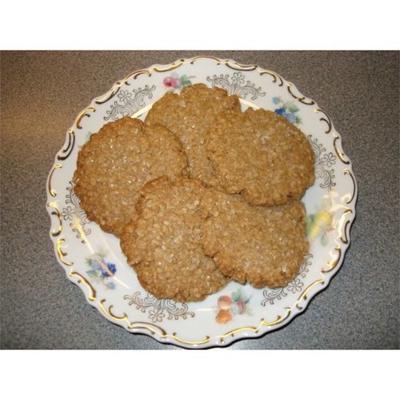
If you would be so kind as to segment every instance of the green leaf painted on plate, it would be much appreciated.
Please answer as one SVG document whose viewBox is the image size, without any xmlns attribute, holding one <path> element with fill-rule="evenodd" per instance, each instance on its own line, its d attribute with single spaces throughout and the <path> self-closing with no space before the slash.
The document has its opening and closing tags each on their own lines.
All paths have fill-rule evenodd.
<svg viewBox="0 0 400 400">
<path fill-rule="evenodd" d="M 327 232 L 324 232 L 321 237 L 321 243 L 324 247 L 325 246 L 328 244 L 328 237 L 326 233 Z"/>
<path fill-rule="evenodd" d="M 88 276 L 94 278 L 98 278 L 98 276 L 97 271 L 92 270 L 88 270 L 90 271 L 87 271 Z"/>
<path fill-rule="evenodd" d="M 236 291 L 232 293 L 232 297 L 231 295 L 233 301 L 236 302 L 240 300 L 241 296 L 240 289 L 237 289 Z"/>
<path fill-rule="evenodd" d="M 316 214 L 311 214 L 306 217 L 306 230 L 307 236 L 309 235 L 314 221 L 315 215 Z"/>
<path fill-rule="evenodd" d="M 299 111 L 299 109 L 295 104 L 291 103 L 289 103 L 287 108 L 290 112 L 295 113 Z"/>
<path fill-rule="evenodd" d="M 98 257 L 101 257 L 99 258 L 104 259 L 106 257 L 107 253 L 104 249 L 102 249 L 97 252 Z"/>
</svg>

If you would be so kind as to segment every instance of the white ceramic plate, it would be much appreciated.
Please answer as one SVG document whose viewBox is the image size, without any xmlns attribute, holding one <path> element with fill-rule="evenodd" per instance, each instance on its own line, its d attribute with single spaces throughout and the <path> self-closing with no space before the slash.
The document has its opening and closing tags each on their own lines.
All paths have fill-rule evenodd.
<svg viewBox="0 0 400 400">
<path fill-rule="evenodd" d="M 334 128 L 330 118 L 314 101 L 303 96 L 294 85 L 276 73 L 253 65 L 241 65 L 231 60 L 224 60 L 211 57 L 197 57 L 190 59 L 180 59 L 168 65 L 154 65 L 147 69 L 136 71 L 114 85 L 107 93 L 94 99 L 89 106 L 80 113 L 66 135 L 65 144 L 56 156 L 47 181 L 47 209 L 51 218 L 50 236 L 59 262 L 65 270 L 68 278 L 82 289 L 88 302 L 110 321 L 122 326 L 129 331 L 147 334 L 162 342 L 193 348 L 223 346 L 243 337 L 254 338 L 283 326 L 305 309 L 310 299 L 327 286 L 330 280 L 340 267 L 350 241 L 349 230 L 355 215 L 357 188 L 350 161 L 341 148 L 341 136 Z M 213 86 L 221 87 L 241 98 L 243 107 L 260 107 L 277 112 L 299 127 L 308 137 L 316 154 L 316 181 L 303 198 L 307 212 L 310 253 L 298 276 L 286 288 L 258 290 L 232 282 L 222 290 L 201 302 L 184 304 L 168 300 L 159 300 L 148 294 L 139 284 L 133 269 L 127 264 L 116 237 L 103 232 L 98 225 L 88 220 L 75 195 L 71 183 L 79 150 L 92 133 L 96 132 L 106 123 L 126 115 L 143 118 L 153 103 L 169 90 L 179 91 L 184 86 L 200 82 Z"/>
</svg>

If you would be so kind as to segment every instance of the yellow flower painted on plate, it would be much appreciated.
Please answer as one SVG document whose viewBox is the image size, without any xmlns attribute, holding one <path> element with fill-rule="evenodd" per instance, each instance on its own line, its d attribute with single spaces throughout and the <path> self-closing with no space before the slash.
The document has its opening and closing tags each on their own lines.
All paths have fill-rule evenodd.
<svg viewBox="0 0 400 400">
<path fill-rule="evenodd" d="M 311 242 L 312 241 L 319 237 L 322 245 L 325 246 L 328 242 L 328 238 L 327 233 L 334 229 L 335 225 L 334 218 L 332 212 L 330 211 L 330 207 L 325 208 L 326 204 L 323 205 L 320 210 L 313 214 L 307 215 L 307 235 Z"/>
</svg>

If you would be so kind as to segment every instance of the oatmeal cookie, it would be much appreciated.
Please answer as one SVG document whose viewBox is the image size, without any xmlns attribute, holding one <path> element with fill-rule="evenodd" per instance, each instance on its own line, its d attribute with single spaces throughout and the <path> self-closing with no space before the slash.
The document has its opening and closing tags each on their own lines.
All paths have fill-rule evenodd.
<svg viewBox="0 0 400 400">
<path fill-rule="evenodd" d="M 141 120 L 126 117 L 101 127 L 97 134 L 93 134 L 79 152 L 76 170 L 74 174 L 74 190 L 80 200 L 80 204 L 87 214 L 88 218 L 98 223 L 104 230 L 118 235 L 124 226 L 134 214 L 135 204 L 139 195 L 139 191 L 146 182 L 165 175 L 173 179 L 186 173 L 187 167 L 187 160 L 179 140 L 165 128 L 159 125 L 145 126 Z"/>
<path fill-rule="evenodd" d="M 203 84 L 197 84 L 184 88 L 180 94 L 172 93 L 167 93 L 153 105 L 146 118 L 146 123 L 150 124 L 159 123 L 165 126 L 179 138 L 188 157 L 190 177 L 197 178 L 207 184 L 215 184 L 212 170 L 204 144 L 206 131 L 212 126 L 215 118 L 221 111 L 228 110 L 233 110 L 240 111 L 240 104 L 237 96 L 229 96 L 225 90 L 218 88 L 209 88 Z"/>
<path fill-rule="evenodd" d="M 244 197 L 251 205 L 282 205 L 291 200 L 300 199 L 307 188 L 314 183 L 314 153 L 306 137 L 298 128 L 291 124 L 284 118 L 270 111 L 248 109 L 244 112 L 223 112 L 215 120 L 213 125 L 207 132 L 206 146 L 212 166 L 217 177 L 220 186 L 228 193 L 242 193 Z"/>
<path fill-rule="evenodd" d="M 137 273 L 138 278 L 143 287 L 158 298 L 166 298 L 181 301 L 198 301 L 219 290 L 226 284 L 227 280 L 219 270 L 212 259 L 204 254 L 201 243 L 202 226 L 207 214 L 206 210 L 201 205 L 206 189 L 199 180 L 182 178 L 173 183 L 166 178 L 160 178 L 149 183 L 142 189 L 140 198 L 137 204 L 137 211 L 136 218 L 126 226 L 121 236 L 121 247 L 127 258 L 129 264 L 133 266 Z"/>
<path fill-rule="evenodd" d="M 296 201 L 283 206 L 267 207 L 253 206 L 244 201 L 240 195 L 229 195 L 215 191 L 210 191 L 206 194 L 209 215 L 203 226 L 203 242 L 205 253 L 211 256 L 224 275 L 241 283 L 248 282 L 255 287 L 259 288 L 267 286 L 271 288 L 283 287 L 296 276 L 308 250 L 309 245 L 306 237 L 305 212 L 303 203 Z M 207 203 L 204 199 L 203 204 Z"/>
</svg>

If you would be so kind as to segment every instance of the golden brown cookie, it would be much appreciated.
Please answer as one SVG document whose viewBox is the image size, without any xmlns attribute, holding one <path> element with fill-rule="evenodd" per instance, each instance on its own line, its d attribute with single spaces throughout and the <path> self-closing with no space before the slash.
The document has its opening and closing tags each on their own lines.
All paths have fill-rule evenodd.
<svg viewBox="0 0 400 400">
<path fill-rule="evenodd" d="M 137 204 L 137 216 L 131 223 L 126 226 L 121 236 L 121 247 L 129 262 L 134 268 L 143 287 L 158 298 L 166 298 L 181 301 L 198 301 L 219 290 L 228 282 L 216 266 L 212 258 L 205 255 L 201 245 L 202 226 L 207 214 L 201 205 L 204 194 L 206 190 L 200 181 L 184 178 L 180 179 L 173 183 L 166 178 L 161 178 L 147 184 L 141 191 L 141 197 Z"/>
<path fill-rule="evenodd" d="M 209 211 L 209 215 L 203 226 L 203 241 L 205 253 L 212 257 L 224 275 L 241 283 L 248 282 L 256 288 L 267 286 L 272 288 L 284 286 L 296 276 L 308 250 L 309 245 L 306 237 L 305 212 L 303 204 L 296 201 L 284 206 L 269 207 L 251 206 L 238 195 L 229 195 L 215 191 L 208 191 L 203 204 Z"/>
<path fill-rule="evenodd" d="M 221 113 L 207 133 L 206 148 L 220 186 L 228 193 L 242 193 L 244 197 L 251 205 L 280 205 L 292 200 L 301 198 L 307 188 L 314 183 L 314 153 L 306 137 L 298 128 L 291 124 L 284 118 L 270 111 L 249 109 L 244 112 L 227 112 Z"/>
<path fill-rule="evenodd" d="M 91 136 L 89 141 L 83 146 L 78 155 L 77 168 L 74 174 L 74 190 L 80 200 L 80 204 L 87 214 L 88 218 L 98 223 L 104 230 L 118 235 L 124 226 L 134 214 L 139 191 L 146 182 L 165 175 L 173 179 L 186 173 L 187 165 L 187 160 L 179 140 L 165 128 L 159 125 L 145 126 L 141 120 L 125 117 L 102 127 L 98 133 Z"/>
<path fill-rule="evenodd" d="M 199 179 L 205 183 L 215 185 L 212 169 L 209 162 L 204 144 L 206 131 L 212 126 L 215 118 L 221 111 L 228 110 L 233 110 L 240 111 L 240 104 L 237 96 L 228 96 L 225 90 L 218 88 L 209 88 L 203 84 L 196 84 L 184 88 L 180 94 L 168 93 L 155 103 L 149 112 L 146 118 L 146 123 L 150 124 L 159 123 L 165 126 L 175 134 L 181 141 L 188 157 L 189 167 L 189 173 L 191 177 Z"/>
</svg>

